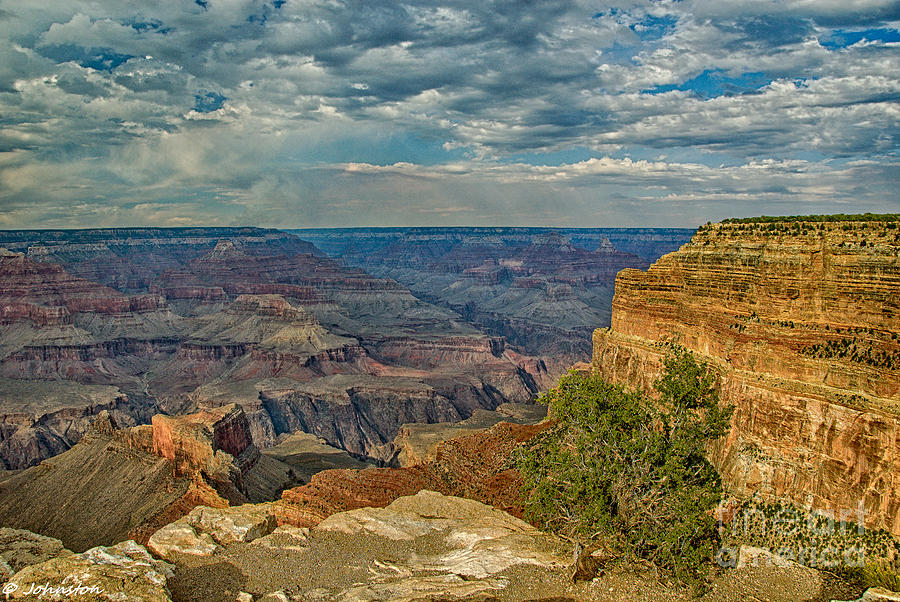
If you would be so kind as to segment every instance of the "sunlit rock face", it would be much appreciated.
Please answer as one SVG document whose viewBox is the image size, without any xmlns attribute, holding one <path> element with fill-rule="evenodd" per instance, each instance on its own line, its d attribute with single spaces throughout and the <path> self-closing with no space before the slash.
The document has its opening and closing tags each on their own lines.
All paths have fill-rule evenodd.
<svg viewBox="0 0 900 602">
<path fill-rule="evenodd" d="M 900 237 L 897 222 L 799 222 L 785 223 L 726 223 L 703 226 L 689 244 L 657 261 L 648 271 L 624 270 L 617 276 L 611 328 L 595 331 L 593 368 L 614 381 L 649 387 L 659 373 L 668 343 L 680 344 L 710 363 L 720 375 L 722 398 L 736 406 L 730 434 L 712 450 L 712 457 L 734 494 L 786 498 L 818 509 L 852 511 L 854 520 L 861 502 L 866 524 L 900 532 L 900 342 Z"/>
</svg>

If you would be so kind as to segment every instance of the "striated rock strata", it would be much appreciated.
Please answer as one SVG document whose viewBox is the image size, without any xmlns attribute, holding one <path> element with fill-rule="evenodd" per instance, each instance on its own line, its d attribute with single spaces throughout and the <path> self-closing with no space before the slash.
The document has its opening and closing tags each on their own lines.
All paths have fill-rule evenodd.
<svg viewBox="0 0 900 602">
<path fill-rule="evenodd" d="M 866 524 L 900 534 L 900 283 L 900 239 L 897 222 L 876 221 L 798 222 L 770 223 L 725 223 L 702 226 L 689 244 L 659 260 L 645 272 L 624 269 L 617 278 L 611 328 L 595 331 L 593 367 L 611 380 L 649 387 L 659 372 L 668 343 L 679 343 L 709 363 L 719 373 L 722 398 L 736 407 L 730 433 L 710 453 L 732 493 L 743 496 L 784 497 L 812 508 L 856 513 L 862 503 Z"/>
<path fill-rule="evenodd" d="M 120 424 L 146 423 L 154 413 L 182 414 L 239 401 L 249 418 L 251 432 L 259 448 L 274 445 L 279 436 L 298 430 L 310 432 L 354 454 L 368 454 L 391 440 L 404 422 L 458 420 L 481 408 L 491 409 L 506 401 L 530 401 L 547 383 L 548 369 L 540 359 L 520 355 L 498 338 L 484 335 L 452 312 L 424 303 L 395 281 L 371 275 L 328 258 L 295 236 L 274 231 L 241 228 L 233 229 L 134 229 L 28 232 L 0 232 L 0 243 L 22 252 L 0 251 L 0 466 L 19 470 L 66 450 L 79 439 L 89 418 L 104 408 L 114 412 Z M 25 412 L 23 406 L 44 397 L 67 412 Z M 109 385 L 114 396 L 88 403 L 99 385 Z"/>
<path fill-rule="evenodd" d="M 148 409 L 134 403 L 116 387 L 56 381 L 46 382 L 0 378 L 0 469 L 23 469 L 38 464 L 41 460 L 65 451 L 75 444 L 88 429 L 98 414 L 107 410 L 121 426 L 134 425 L 135 417 L 149 419 Z"/>
</svg>

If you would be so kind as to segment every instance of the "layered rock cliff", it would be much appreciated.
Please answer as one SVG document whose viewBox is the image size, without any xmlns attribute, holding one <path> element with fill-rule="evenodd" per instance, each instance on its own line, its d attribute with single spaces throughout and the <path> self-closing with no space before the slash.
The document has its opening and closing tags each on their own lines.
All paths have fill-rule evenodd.
<svg viewBox="0 0 900 602">
<path fill-rule="evenodd" d="M 49 382 L 14 380 L 0 378 L 0 469 L 24 469 L 39 463 L 43 459 L 67 450 L 79 440 L 99 413 L 107 410 L 122 427 L 132 425 L 137 421 L 148 421 L 150 409 L 133 401 L 114 386 L 86 385 L 70 382 Z"/>
<path fill-rule="evenodd" d="M 221 228 L 114 228 L 75 230 L 38 230 L 0 231 L 0 246 L 27 254 L 28 258 L 37 262 L 62 264 L 71 274 L 124 291 L 145 291 L 161 272 L 175 268 L 207 253 L 223 239 L 238 242 L 247 253 L 255 255 L 290 254 L 322 254 L 313 245 L 294 236 L 277 230 L 249 227 Z"/>
<path fill-rule="evenodd" d="M 893 221 L 759 221 L 710 224 L 699 229 L 689 244 L 657 261 L 648 271 L 624 270 L 617 276 L 611 328 L 595 331 L 593 367 L 609 379 L 649 388 L 658 373 L 669 343 L 682 345 L 710 364 L 719 374 L 722 398 L 735 406 L 731 432 L 710 454 L 732 492 L 738 495 L 789 499 L 803 506 L 832 511 L 855 511 L 862 504 L 867 524 L 900 534 L 900 286 L 900 225 Z"/>
</svg>

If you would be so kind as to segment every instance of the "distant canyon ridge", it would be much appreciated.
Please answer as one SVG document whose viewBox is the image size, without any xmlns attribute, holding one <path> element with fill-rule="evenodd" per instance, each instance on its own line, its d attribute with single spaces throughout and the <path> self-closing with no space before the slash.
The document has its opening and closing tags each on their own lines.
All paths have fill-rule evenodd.
<svg viewBox="0 0 900 602">
<path fill-rule="evenodd" d="M 419 228 L 365 228 L 291 231 L 329 254 L 377 276 L 395 279 L 420 298 L 453 311 L 482 330 L 504 338 L 525 353 L 543 356 L 558 366 L 568 367 L 575 360 L 590 356 L 592 330 L 610 324 L 615 275 L 623 268 L 647 269 L 655 260 L 689 242 L 694 229 L 634 228 L 522 228 L 504 227 L 458 228 Z"/>
<path fill-rule="evenodd" d="M 485 228 L 317 230 L 293 232 L 254 228 L 117 228 L 113 229 L 0 231 L 0 468 L 18 471 L 74 446 L 100 411 L 106 410 L 119 426 L 146 424 L 155 413 L 182 414 L 238 403 L 247 415 L 253 441 L 262 448 L 272 447 L 291 433 L 304 431 L 356 456 L 390 461 L 391 443 L 403 424 L 457 421 L 507 402 L 529 402 L 573 362 L 590 358 L 592 329 L 609 324 L 615 275 L 623 268 L 646 269 L 653 260 L 689 241 L 692 231 L 675 229 L 551 229 Z"/>
</svg>

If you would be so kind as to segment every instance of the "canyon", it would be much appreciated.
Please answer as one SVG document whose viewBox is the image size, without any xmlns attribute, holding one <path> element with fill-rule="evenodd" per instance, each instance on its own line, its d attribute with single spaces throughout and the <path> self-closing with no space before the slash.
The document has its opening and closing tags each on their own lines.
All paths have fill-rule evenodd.
<svg viewBox="0 0 900 602">
<path fill-rule="evenodd" d="M 796 220 L 736 220 L 702 226 L 687 245 L 655 262 L 647 271 L 625 269 L 617 276 L 610 328 L 594 332 L 593 368 L 612 381 L 649 389 L 662 368 L 662 359 L 673 344 L 683 346 L 709 365 L 717 375 L 722 400 L 735 406 L 730 433 L 709 453 L 732 495 L 768 502 L 786 499 L 799 506 L 863 520 L 866 526 L 900 534 L 900 318 L 900 248 L 897 221 L 873 219 Z"/>
<path fill-rule="evenodd" d="M 644 256 L 616 250 L 602 232 L 579 232 L 570 237 L 545 229 L 448 229 L 435 232 L 397 232 L 373 238 L 368 231 L 319 231 L 317 240 L 332 252 L 340 244 L 345 256 L 332 259 L 308 241 L 288 232 L 256 228 L 116 228 L 112 229 L 0 231 L 0 470 L 23 470 L 72 447 L 86 431 L 92 418 L 105 409 L 121 427 L 148 423 L 155 413 L 184 414 L 236 402 L 245 410 L 256 445 L 270 449 L 292 433 L 306 432 L 358 457 L 391 463 L 390 445 L 403 423 L 460 422 L 477 410 L 533 400 L 576 360 L 589 357 L 591 329 L 608 320 L 612 278 L 624 266 L 647 267 L 646 257 L 677 245 L 685 235 L 678 230 L 607 231 Z"/>
<path fill-rule="evenodd" d="M 294 231 L 329 254 L 378 276 L 393 278 L 409 288 L 418 297 L 455 312 L 489 334 L 501 336 L 524 353 L 542 357 L 557 376 L 573 363 L 590 357 L 591 334 L 596 327 L 609 325 L 615 273 L 626 267 L 646 269 L 652 261 L 689 241 L 692 229 L 602 228 L 594 229 L 498 228 L 378 228 L 339 230 L 302 230 Z"/>
<path fill-rule="evenodd" d="M 453 314 L 416 299 L 403 285 L 343 266 L 290 234 L 255 229 L 170 231 L 121 229 L 112 231 L 41 232 L 4 234 L 2 244 L 24 251 L 4 250 L 0 256 L 0 303 L 3 326 L 0 339 L 0 467 L 19 471 L 72 446 L 86 430 L 90 418 L 105 409 L 122 425 L 146 423 L 157 412 L 180 414 L 236 402 L 244 404 L 257 442 L 266 448 L 275 445 L 277 437 L 300 429 L 324 437 L 328 442 L 362 456 L 391 441 L 403 422 L 461 420 L 478 408 L 491 408 L 508 401 L 529 401 L 549 377 L 541 362 L 505 348 L 504 340 L 483 334 Z"/>
<path fill-rule="evenodd" d="M 681 230 L 401 229 L 301 232 L 323 250 L 290 233 L 252 228 L 134 229 L 0 233 L 0 526 L 0 573 L 21 584 L 77 571 L 90 583 L 158 600 L 279 599 L 598 599 L 676 599 L 690 595 L 626 564 L 597 573 L 604 552 L 586 560 L 571 542 L 539 531 L 524 521 L 522 477 L 514 467 L 519 448 L 554 425 L 534 398 L 567 369 L 595 370 L 611 381 L 651 391 L 668 351 L 683 346 L 714 371 L 722 401 L 735 406 L 729 433 L 708 450 L 732 500 L 796 504 L 900 535 L 900 322 L 900 225 L 895 220 L 735 220 L 703 226 L 687 239 Z M 788 562 L 775 571 L 752 566 L 762 550 L 739 548 L 737 569 L 717 573 L 704 599 L 829 599 L 841 588 L 811 569 Z M 582 560 L 594 566 L 585 580 L 577 577 Z M 588 344 L 592 364 L 578 364 Z"/>
</svg>

